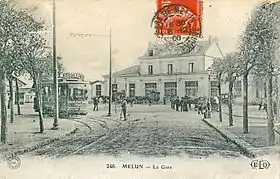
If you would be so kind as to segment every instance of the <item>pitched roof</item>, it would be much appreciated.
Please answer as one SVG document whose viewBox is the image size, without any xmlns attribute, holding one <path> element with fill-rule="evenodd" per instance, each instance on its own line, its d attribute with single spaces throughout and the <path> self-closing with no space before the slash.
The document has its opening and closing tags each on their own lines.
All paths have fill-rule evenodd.
<svg viewBox="0 0 280 179">
<path fill-rule="evenodd" d="M 91 85 L 97 83 L 103 83 L 103 81 L 99 80 L 94 80 L 96 81 L 91 81 L 90 83 Z"/>
<path fill-rule="evenodd" d="M 140 74 L 140 65 L 135 65 L 130 67 L 129 67 L 120 71 L 114 73 L 111 75 L 118 75 L 116 76 L 121 75 L 136 75 Z M 107 74 L 105 75 L 104 76 L 104 77 L 108 77 L 109 75 Z"/>
<path fill-rule="evenodd" d="M 148 56 L 148 51 L 141 57 L 139 58 L 158 58 L 158 57 L 162 58 L 175 57 L 173 56 L 181 57 L 199 55 L 203 55 L 209 48 L 213 43 L 212 43 L 208 41 L 197 41 L 195 48 L 191 51 L 192 52 L 182 54 L 181 50 L 178 49 L 177 51 L 173 50 L 171 50 L 167 49 L 166 44 L 155 45 L 155 43 L 152 48 L 154 51 L 154 55 L 152 56 Z"/>
</svg>

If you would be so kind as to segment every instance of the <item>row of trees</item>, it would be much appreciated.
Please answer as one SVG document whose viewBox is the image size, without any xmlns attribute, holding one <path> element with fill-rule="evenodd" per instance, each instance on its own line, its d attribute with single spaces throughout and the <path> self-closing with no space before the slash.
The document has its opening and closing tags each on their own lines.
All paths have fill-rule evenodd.
<svg viewBox="0 0 280 179">
<path fill-rule="evenodd" d="M 39 105 L 39 117 L 40 133 L 43 133 L 44 129 L 42 112 L 41 83 L 42 79 L 49 76 L 53 73 L 52 50 L 47 46 L 47 42 L 42 33 L 46 31 L 46 25 L 44 20 L 35 18 L 30 10 L 18 7 L 13 1 L 9 0 L 5 1 L 0 1 L 0 10 L 1 14 L 0 19 L 0 83 L 1 105 L 1 143 L 7 143 L 7 104 L 6 100 L 7 94 L 7 81 L 9 81 L 10 99 L 10 107 L 11 113 L 10 118 L 11 118 L 10 122 L 14 122 L 13 95 L 13 81 L 19 76 L 28 73 L 31 77 L 35 86 L 36 98 Z M 17 95 L 18 93 L 18 86 L 17 88 Z"/>
<path fill-rule="evenodd" d="M 266 2 L 256 7 L 253 11 L 246 25 L 245 31 L 240 39 L 239 47 L 238 51 L 228 54 L 223 58 L 215 59 L 213 66 L 218 83 L 219 89 L 221 89 L 221 85 L 223 82 L 227 82 L 229 86 L 229 126 L 233 126 L 232 102 L 233 98 L 233 85 L 237 78 L 243 78 L 243 133 L 249 133 L 248 120 L 248 80 L 249 74 L 253 76 L 260 77 L 267 80 L 267 84 L 266 88 L 267 92 L 267 108 L 269 145 L 275 145 L 274 124 L 275 115 L 273 112 L 273 93 L 278 97 L 274 91 L 273 86 L 277 86 L 276 82 L 273 78 L 277 79 L 279 72 L 279 59 L 276 58 L 276 54 L 280 44 L 280 29 L 277 29 L 277 25 L 280 25 L 280 9 L 274 4 Z M 220 115 L 219 116 L 220 121 L 222 121 L 222 113 L 221 106 L 219 106 Z M 221 90 L 219 90 L 219 95 L 221 95 Z"/>
</svg>

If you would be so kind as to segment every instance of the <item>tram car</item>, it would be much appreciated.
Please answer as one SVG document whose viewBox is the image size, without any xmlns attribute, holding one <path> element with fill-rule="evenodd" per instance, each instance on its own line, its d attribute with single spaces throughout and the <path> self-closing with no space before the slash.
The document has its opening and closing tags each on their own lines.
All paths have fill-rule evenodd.
<svg viewBox="0 0 280 179">
<path fill-rule="evenodd" d="M 74 115 L 87 115 L 89 109 L 88 100 L 89 100 L 88 95 L 90 87 L 90 83 L 83 80 L 83 76 L 81 74 L 80 76 L 75 73 L 69 75 L 68 73 L 64 75 L 63 79 L 59 79 L 58 86 L 59 109 L 59 117 L 66 117 Z M 43 115 L 48 116 L 53 116 L 54 108 L 54 101 L 53 84 L 53 80 L 46 80 L 42 82 L 42 99 Z"/>
</svg>

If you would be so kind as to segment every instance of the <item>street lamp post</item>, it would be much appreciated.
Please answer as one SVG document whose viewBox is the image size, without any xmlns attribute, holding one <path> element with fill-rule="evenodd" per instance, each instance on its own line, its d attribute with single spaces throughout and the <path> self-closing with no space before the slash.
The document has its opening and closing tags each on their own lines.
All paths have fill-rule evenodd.
<svg viewBox="0 0 280 179">
<path fill-rule="evenodd" d="M 110 53 L 109 58 L 109 100 L 108 115 L 106 116 L 111 116 L 111 112 L 112 100 L 112 60 L 111 45 L 111 29 L 110 27 L 109 40 L 109 52 L 110 50 L 109 55 Z"/>
<path fill-rule="evenodd" d="M 208 97 L 209 109 L 206 111 L 208 111 L 207 116 L 210 120 L 211 117 L 211 109 L 212 111 L 211 107 L 212 109 L 211 102 L 211 73 L 212 71 L 210 67 L 207 69 L 208 73 Z M 208 105 L 207 103 L 207 107 L 208 109 Z"/>
<path fill-rule="evenodd" d="M 58 69 L 57 65 L 56 48 L 56 12 L 55 0 L 53 0 L 53 11 L 52 9 L 53 15 L 53 68 L 54 72 L 53 74 L 54 92 L 54 102 L 55 100 L 54 109 L 54 121 L 52 130 L 53 129 L 58 129 L 58 121 L 59 113 L 58 96 Z"/>
</svg>

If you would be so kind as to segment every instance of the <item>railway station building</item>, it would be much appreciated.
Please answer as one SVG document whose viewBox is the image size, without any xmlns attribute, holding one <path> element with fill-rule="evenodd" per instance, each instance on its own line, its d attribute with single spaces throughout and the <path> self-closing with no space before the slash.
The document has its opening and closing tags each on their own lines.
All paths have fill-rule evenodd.
<svg viewBox="0 0 280 179">
<path fill-rule="evenodd" d="M 113 92 L 124 90 L 129 97 L 138 96 L 146 96 L 151 91 L 156 91 L 160 93 L 160 98 L 166 97 L 177 96 L 182 97 L 186 95 L 195 97 L 196 96 L 208 96 L 210 92 L 209 89 L 211 83 L 211 95 L 217 95 L 217 83 L 215 82 L 214 75 L 211 75 L 209 82 L 209 69 L 213 62 L 213 58 L 222 57 L 219 49 L 217 45 L 219 43 L 217 39 L 210 37 L 208 41 L 199 41 L 194 49 L 190 53 L 182 55 L 176 55 L 176 52 L 165 50 L 158 51 L 155 44 L 150 44 L 148 50 L 143 56 L 139 57 L 139 64 L 112 74 L 112 88 Z M 108 85 L 109 79 L 109 75 L 104 75 L 104 94 L 108 96 L 109 92 Z"/>
<path fill-rule="evenodd" d="M 139 64 L 135 65 L 112 74 L 112 91 L 114 92 L 125 91 L 127 97 L 140 96 L 146 96 L 151 91 L 156 91 L 160 93 L 160 98 L 175 96 L 182 97 L 186 95 L 193 97 L 202 97 L 217 96 L 218 94 L 217 82 L 215 76 L 211 70 L 211 66 L 213 63 L 213 59 L 217 57 L 223 57 L 219 48 L 219 40 L 210 36 L 207 41 L 199 41 L 194 49 L 190 53 L 182 55 L 173 55 L 169 50 L 158 51 L 156 46 L 151 43 L 145 54 L 139 58 Z M 249 75 L 248 84 L 249 84 L 248 91 L 249 102 L 252 103 L 257 99 L 266 97 L 265 80 L 261 80 Z M 234 88 L 233 91 L 236 103 L 242 103 L 243 99 L 243 91 L 242 78 L 235 80 Z M 104 81 L 98 85 L 102 88 L 102 94 L 109 97 L 109 75 L 103 75 Z M 228 94 L 228 84 L 222 84 L 222 94 Z"/>
</svg>

